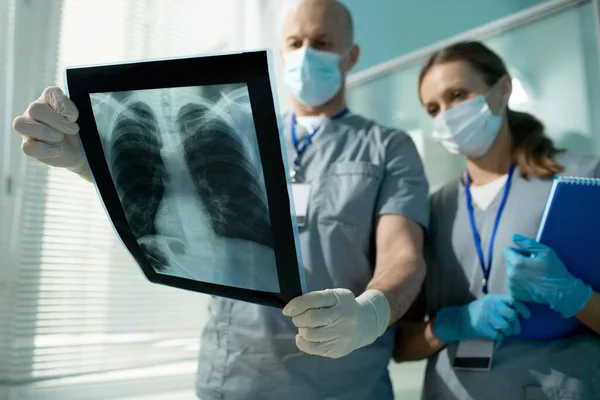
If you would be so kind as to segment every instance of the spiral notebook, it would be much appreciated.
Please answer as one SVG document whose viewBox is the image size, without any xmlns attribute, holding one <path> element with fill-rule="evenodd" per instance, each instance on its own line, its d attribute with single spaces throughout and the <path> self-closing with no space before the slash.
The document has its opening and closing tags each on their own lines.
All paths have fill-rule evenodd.
<svg viewBox="0 0 600 400">
<path fill-rule="evenodd" d="M 537 240 L 553 249 L 572 274 L 592 286 L 596 291 L 600 289 L 600 178 L 559 177 L 554 180 L 537 234 Z"/>
<path fill-rule="evenodd" d="M 537 234 L 538 241 L 552 248 L 573 275 L 579 278 L 593 287 L 595 291 L 600 291 L 600 179 L 592 178 L 568 177 L 557 177 L 554 181 L 548 196 L 545 208 Z M 536 339 L 552 339 L 572 334 L 582 327 L 581 323 L 575 318 L 565 319 L 545 305 L 537 304 L 529 304 L 533 318 L 524 321 L 521 337 Z"/>
</svg>

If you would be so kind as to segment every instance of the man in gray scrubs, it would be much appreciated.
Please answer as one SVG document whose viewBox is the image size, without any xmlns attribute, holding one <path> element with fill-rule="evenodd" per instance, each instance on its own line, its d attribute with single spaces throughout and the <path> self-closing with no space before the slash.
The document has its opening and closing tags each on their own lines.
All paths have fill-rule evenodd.
<svg viewBox="0 0 600 400">
<path fill-rule="evenodd" d="M 418 293 L 426 272 L 422 252 L 423 229 L 428 223 L 428 187 L 421 162 L 413 142 L 404 132 L 386 128 L 346 109 L 344 80 L 347 73 L 357 62 L 359 50 L 353 43 L 353 27 L 350 15 L 344 6 L 334 0 L 308 0 L 302 2 L 288 14 L 284 26 L 284 49 L 285 81 L 293 95 L 293 112 L 284 118 L 285 136 L 296 201 L 305 196 L 308 206 L 297 211 L 301 218 L 300 239 L 308 290 L 312 292 L 291 302 L 282 310 L 220 298 L 212 299 L 209 319 L 202 338 L 196 393 L 202 400 L 223 399 L 323 399 L 382 400 L 394 398 L 387 368 L 394 342 L 395 330 L 389 327 L 404 314 Z M 15 120 L 14 128 L 24 136 L 23 152 L 51 165 L 67 168 L 90 179 L 75 139 L 77 112 L 74 105 L 57 88 L 50 88 L 20 117 Z"/>
</svg>

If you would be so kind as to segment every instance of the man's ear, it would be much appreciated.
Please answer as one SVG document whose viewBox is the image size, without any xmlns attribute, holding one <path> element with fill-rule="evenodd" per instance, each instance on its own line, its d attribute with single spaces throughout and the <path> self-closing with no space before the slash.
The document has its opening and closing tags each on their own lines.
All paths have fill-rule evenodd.
<svg viewBox="0 0 600 400">
<path fill-rule="evenodd" d="M 353 44 L 346 59 L 347 60 L 344 64 L 346 72 L 351 70 L 354 68 L 358 61 L 360 53 L 360 48 L 357 44 Z"/>
</svg>

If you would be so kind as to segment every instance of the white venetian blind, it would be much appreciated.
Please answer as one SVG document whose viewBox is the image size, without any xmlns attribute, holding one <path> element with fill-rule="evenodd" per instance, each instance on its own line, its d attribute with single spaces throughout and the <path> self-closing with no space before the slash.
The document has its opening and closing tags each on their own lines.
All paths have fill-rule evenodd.
<svg viewBox="0 0 600 400">
<path fill-rule="evenodd" d="M 11 5 L 11 1 L 0 1 L 0 154 L 3 154 L 5 144 L 4 139 L 9 130 L 9 125 L 7 121 L 6 102 L 8 95 L 5 88 L 7 83 L 7 65 L 10 61 L 8 55 L 9 49 L 8 44 L 8 37 L 9 27 L 12 21 Z M 0 366 L 5 365 L 10 362 L 10 343 L 9 343 L 11 310 L 10 306 L 9 279 L 0 277 Z M 0 224 L 7 213 L 5 199 L 0 192 Z M 0 230 L 0 253 L 6 249 L 5 236 Z M 2 367 L 0 367 L 0 382 L 6 378 L 6 372 L 2 371 Z M 2 263 L 0 261 L 0 272 L 5 272 L 6 269 L 2 267 Z M 0 163 L 0 172 L 3 172 L 3 165 Z"/>
<path fill-rule="evenodd" d="M 48 168 L 40 163 L 28 161 L 26 168 L 27 179 L 19 212 L 19 221 L 12 234 L 18 236 L 18 272 L 9 374 L 10 382 L 22 382 L 157 365 L 196 359 L 201 327 L 206 312 L 206 296 L 148 283 L 118 240 L 92 185 L 66 171 Z M 62 87 L 62 71 L 65 66 L 184 55 L 233 50 L 239 45 L 239 0 L 64 0 L 63 5 L 55 83 Z"/>
<path fill-rule="evenodd" d="M 11 123 L 7 114 L 7 102 L 9 98 L 8 81 L 9 64 L 13 58 L 9 56 L 11 49 L 10 34 L 14 21 L 14 7 L 13 0 L 0 0 L 0 155 L 3 148 L 3 144 L 5 136 L 11 129 Z M 2 170 L 0 166 L 0 171 Z"/>
</svg>

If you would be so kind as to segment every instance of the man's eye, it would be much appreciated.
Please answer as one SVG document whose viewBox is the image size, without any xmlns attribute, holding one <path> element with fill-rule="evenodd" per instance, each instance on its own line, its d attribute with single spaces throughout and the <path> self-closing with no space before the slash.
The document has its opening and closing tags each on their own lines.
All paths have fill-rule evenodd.
<svg viewBox="0 0 600 400">
<path fill-rule="evenodd" d="M 291 40 L 287 42 L 287 48 L 292 49 L 296 49 L 301 48 L 303 44 L 301 40 Z"/>
<path fill-rule="evenodd" d="M 325 41 L 319 40 L 314 42 L 313 46 L 318 49 L 326 49 L 329 47 L 329 43 Z"/>
</svg>

